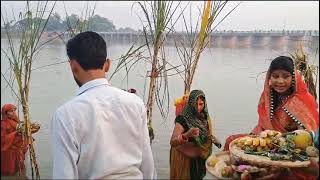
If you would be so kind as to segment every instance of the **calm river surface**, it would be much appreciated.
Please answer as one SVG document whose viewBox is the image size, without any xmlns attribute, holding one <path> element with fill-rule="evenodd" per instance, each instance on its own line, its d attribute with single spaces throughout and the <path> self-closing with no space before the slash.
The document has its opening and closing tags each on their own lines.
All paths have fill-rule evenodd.
<svg viewBox="0 0 320 180">
<path fill-rule="evenodd" d="M 238 133 L 248 132 L 256 125 L 258 117 L 257 112 L 257 104 L 262 91 L 265 73 L 259 76 L 258 75 L 267 70 L 270 60 L 280 55 L 287 55 L 294 52 L 295 48 L 289 44 L 283 47 L 275 49 L 268 46 L 257 48 L 248 47 L 244 48 L 216 48 L 206 49 L 203 53 L 195 77 L 192 89 L 202 89 L 207 96 L 209 112 L 213 120 L 213 129 L 214 133 L 223 143 L 228 135 Z M 33 71 L 30 99 L 31 120 L 41 123 L 41 130 L 34 136 L 35 140 L 35 147 L 40 170 L 41 178 L 51 178 L 52 174 L 52 161 L 50 135 L 50 124 L 51 118 L 56 109 L 61 105 L 74 97 L 78 88 L 74 80 L 68 63 L 64 63 L 54 66 L 46 67 Z M 174 125 L 174 99 L 181 96 L 183 92 L 183 82 L 179 76 L 169 76 L 170 106 L 169 118 L 165 121 L 161 118 L 159 111 L 154 112 L 153 124 L 155 133 L 155 139 L 152 146 L 158 178 L 169 178 L 169 142 Z M 125 75 L 124 72 L 119 73 L 112 79 L 111 83 L 120 88 L 133 88 L 137 89 L 138 95 L 143 98 L 144 86 L 145 82 L 146 66 L 142 63 L 129 74 L 128 86 L 126 80 L 122 80 Z M 46 65 L 67 60 L 66 50 L 64 44 L 54 43 L 47 46 L 40 52 L 34 65 L 35 68 Z M 112 59 L 116 59 L 126 52 L 130 48 L 130 43 L 126 44 L 121 44 L 117 43 L 108 47 L 108 57 Z M 5 103 L 17 103 L 1 75 L 1 106 Z M 319 66 L 319 57 L 316 49 L 320 46 L 318 44 L 311 46 L 306 45 L 305 47 L 312 61 Z M 175 47 L 166 47 L 166 53 L 168 60 L 177 64 L 179 60 Z M 1 72 L 5 73 L 8 67 L 8 62 L 1 53 Z M 7 44 L 7 39 L 1 39 L 1 48 L 6 48 Z M 114 72 L 113 71 L 117 62 L 113 61 L 113 67 L 110 72 Z M 26 162 L 27 166 L 31 165 L 29 164 L 29 155 Z M 215 153 L 219 151 L 215 146 L 214 148 Z M 28 169 L 29 178 L 31 176 L 30 169 Z M 148 71 L 151 66 L 147 66 Z"/>
</svg>

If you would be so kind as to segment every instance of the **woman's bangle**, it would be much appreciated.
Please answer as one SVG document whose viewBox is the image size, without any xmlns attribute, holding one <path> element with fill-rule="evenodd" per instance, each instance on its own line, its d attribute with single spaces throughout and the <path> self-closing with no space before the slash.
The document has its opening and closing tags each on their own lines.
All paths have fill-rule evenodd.
<svg viewBox="0 0 320 180">
<path fill-rule="evenodd" d="M 185 134 L 181 134 L 182 139 L 186 141 L 189 139 L 183 135 Z"/>
<path fill-rule="evenodd" d="M 182 144 L 188 141 L 188 139 L 185 140 L 182 135 L 181 133 L 178 137 L 178 141 Z"/>
</svg>

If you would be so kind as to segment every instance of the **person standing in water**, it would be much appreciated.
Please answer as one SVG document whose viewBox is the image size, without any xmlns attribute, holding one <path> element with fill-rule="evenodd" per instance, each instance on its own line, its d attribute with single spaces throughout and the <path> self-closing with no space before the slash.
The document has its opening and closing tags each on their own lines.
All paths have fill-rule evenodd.
<svg viewBox="0 0 320 180">
<path fill-rule="evenodd" d="M 106 43 L 100 35 L 94 32 L 89 31 L 80 33 L 68 41 L 67 46 L 67 53 L 71 70 L 75 81 L 80 87 L 75 98 L 61 106 L 53 115 L 51 129 L 53 160 L 53 179 L 150 179 L 154 178 L 154 164 L 148 132 L 146 110 L 145 106 L 141 98 L 131 93 L 126 92 L 110 85 L 108 81 L 105 77 L 105 73 L 109 71 L 110 61 L 107 57 L 106 48 Z"/>
<path fill-rule="evenodd" d="M 269 129 L 278 131 L 282 133 L 290 132 L 299 129 L 310 131 L 315 131 L 319 129 L 319 114 L 317 108 L 317 104 L 314 97 L 308 92 L 308 88 L 301 75 L 295 68 L 293 60 L 289 57 L 285 56 L 279 56 L 272 61 L 266 76 L 264 87 L 258 106 L 258 110 L 259 118 L 258 123 L 252 131 L 253 134 L 258 134 L 262 131 Z M 300 179 L 316 179 L 315 175 L 305 174 L 300 171 L 292 170 L 292 177 Z M 229 144 L 236 138 L 248 135 L 249 134 L 236 134 L 228 137 L 224 147 L 225 152 L 229 150 Z"/>
<path fill-rule="evenodd" d="M 211 155 L 212 151 L 212 143 L 215 143 L 220 149 L 221 145 L 219 141 L 212 135 L 212 126 L 211 119 L 209 115 L 205 95 L 201 90 L 194 90 L 190 93 L 187 105 L 184 108 L 181 114 L 176 117 L 174 130 L 172 134 L 170 142 L 171 146 L 170 153 L 170 179 L 202 179 L 206 174 L 205 160 Z"/>
<path fill-rule="evenodd" d="M 20 122 L 16 111 L 16 107 L 12 104 L 6 104 L 2 106 L 1 115 L 1 171 L 1 175 L 3 179 L 9 178 L 11 177 L 16 179 L 21 178 L 26 179 L 25 156 L 27 152 L 28 148 L 28 143 L 23 140 L 24 125 L 23 122 Z M 34 123 L 31 126 L 31 133 L 35 133 L 39 131 L 40 126 Z"/>
</svg>

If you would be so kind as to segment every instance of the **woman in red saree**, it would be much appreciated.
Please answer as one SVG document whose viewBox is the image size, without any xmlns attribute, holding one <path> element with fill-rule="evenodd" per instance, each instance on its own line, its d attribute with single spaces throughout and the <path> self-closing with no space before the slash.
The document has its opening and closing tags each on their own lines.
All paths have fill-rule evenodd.
<svg viewBox="0 0 320 180">
<path fill-rule="evenodd" d="M 2 114 L 1 125 L 1 176 L 14 176 L 19 175 L 24 178 L 25 174 L 25 167 L 24 163 L 25 157 L 28 147 L 26 142 L 24 143 L 22 139 L 21 131 L 22 129 L 21 124 L 18 119 L 15 106 L 11 104 L 6 104 L 2 107 L 1 116 Z M 38 130 L 33 130 L 33 133 L 37 131 Z"/>
<path fill-rule="evenodd" d="M 19 171 L 24 173 L 25 169 L 24 161 L 26 152 L 27 152 L 27 147 L 26 143 L 24 144 L 22 140 L 22 136 L 18 128 L 19 121 L 16 112 L 16 107 L 11 104 L 6 104 L 2 107 L 1 134 L 1 175 L 8 176 L 12 176 L 16 175 Z"/>
<path fill-rule="evenodd" d="M 271 63 L 267 73 L 263 91 L 258 106 L 259 120 L 257 126 L 253 129 L 251 133 L 256 134 L 260 133 L 262 131 L 267 129 L 279 131 L 283 133 L 293 131 L 297 129 L 304 129 L 308 131 L 316 131 L 319 127 L 319 114 L 317 110 L 317 104 L 314 97 L 308 92 L 308 89 L 299 72 L 295 70 L 293 60 L 289 57 L 281 56 L 274 59 Z M 236 134 L 238 135 L 233 135 L 227 138 L 224 148 L 225 152 L 229 150 L 229 145 L 233 139 L 247 135 L 248 134 Z M 316 178 L 306 175 L 301 175 L 301 173 L 297 174 L 293 171 L 298 179 L 311 179 Z"/>
</svg>

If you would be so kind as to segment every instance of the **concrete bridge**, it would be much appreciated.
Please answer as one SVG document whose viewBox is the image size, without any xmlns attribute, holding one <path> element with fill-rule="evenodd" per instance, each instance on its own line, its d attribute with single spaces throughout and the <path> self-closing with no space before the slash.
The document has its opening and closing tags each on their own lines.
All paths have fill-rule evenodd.
<svg viewBox="0 0 320 180">
<path fill-rule="evenodd" d="M 298 30 L 296 31 L 213 31 L 210 36 L 210 47 L 221 47 L 225 48 L 236 47 L 261 47 L 270 46 L 274 48 L 286 46 L 296 46 L 303 41 L 304 44 L 319 45 L 319 31 L 304 31 Z M 145 43 L 145 38 L 146 38 L 142 32 L 133 33 L 119 32 L 98 32 L 106 41 L 108 45 L 116 43 L 124 43 L 126 44 L 136 42 L 141 43 Z M 178 32 L 173 34 L 168 34 L 166 38 L 166 45 L 174 45 L 176 40 L 186 40 L 190 37 L 185 33 Z M 63 37 L 64 41 L 71 37 L 66 33 Z M 151 39 L 150 33 L 147 38 Z"/>
</svg>

